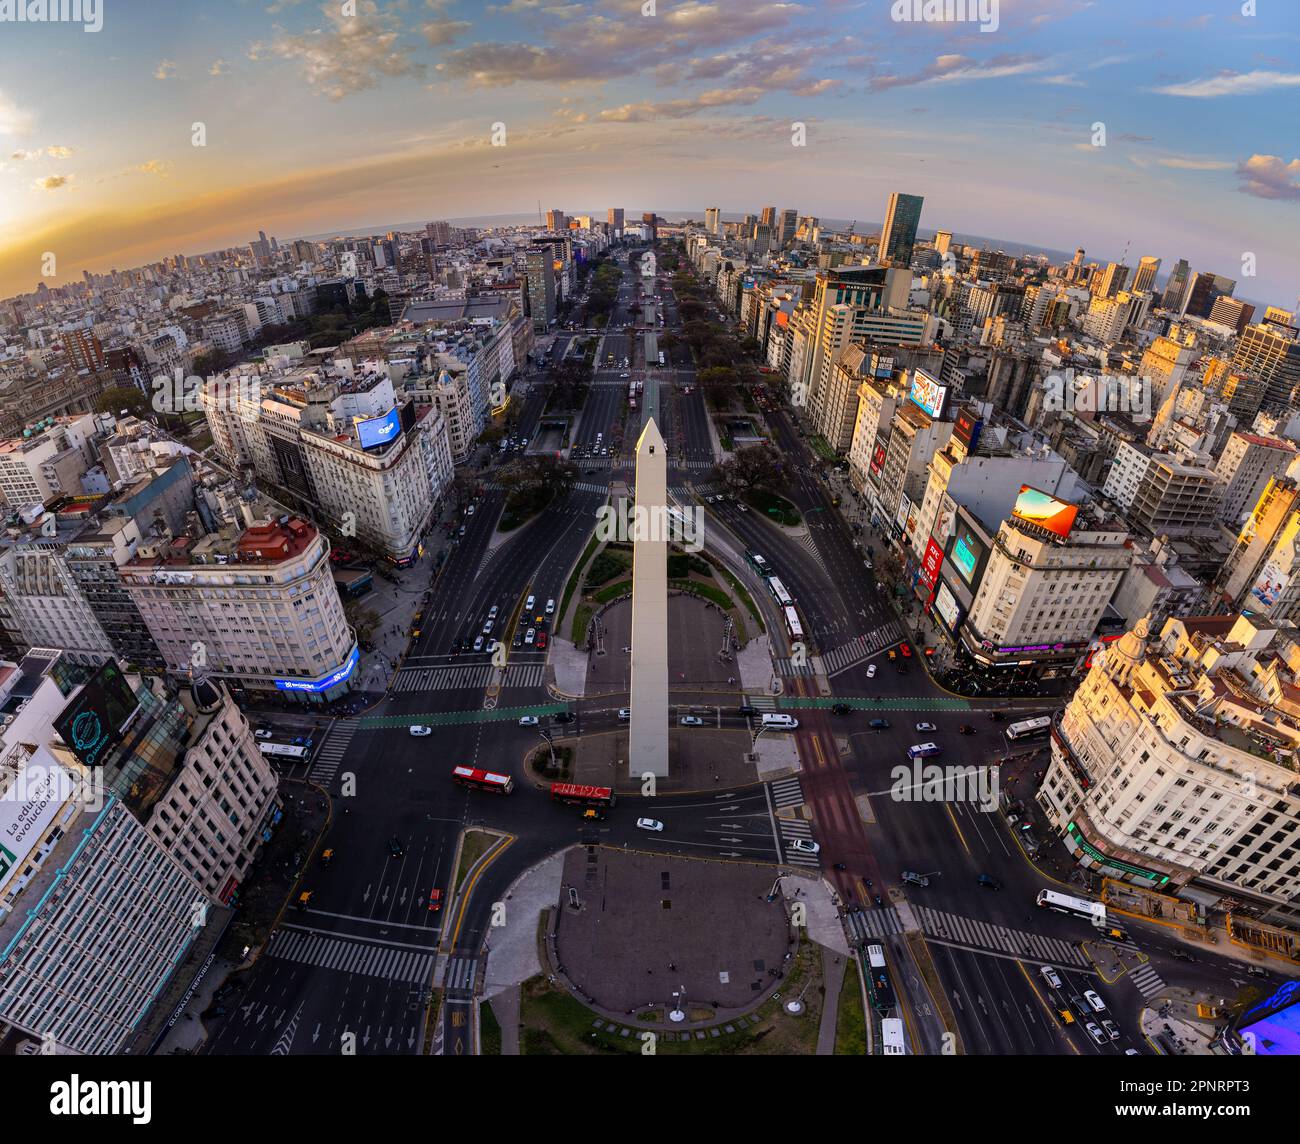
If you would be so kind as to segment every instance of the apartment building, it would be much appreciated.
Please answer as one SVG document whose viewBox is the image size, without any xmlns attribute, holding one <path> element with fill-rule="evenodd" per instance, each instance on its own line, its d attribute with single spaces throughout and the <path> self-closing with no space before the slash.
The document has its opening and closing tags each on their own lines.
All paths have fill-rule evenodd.
<svg viewBox="0 0 1300 1144">
<path fill-rule="evenodd" d="M 1099 655 L 1052 733 L 1052 760 L 1036 799 L 1080 865 L 1107 877 L 1169 889 L 1191 885 L 1220 896 L 1219 905 L 1245 908 L 1281 925 L 1300 923 L 1300 792 L 1296 782 L 1300 761 L 1300 705 L 1296 700 L 1300 650 L 1291 634 L 1250 615 L 1169 618 L 1156 633 L 1145 619 Z"/>
<path fill-rule="evenodd" d="M 1226 485 L 1217 518 L 1230 526 L 1238 526 L 1253 509 L 1271 478 L 1282 474 L 1297 456 L 1295 446 L 1280 438 L 1245 432 L 1233 432 L 1218 459 L 1214 470 Z"/>
<path fill-rule="evenodd" d="M 1121 444 L 1103 487 L 1103 493 L 1122 509 L 1126 519 L 1135 529 L 1151 536 L 1184 536 L 1213 528 L 1223 495 L 1224 483 L 1205 456 L 1157 452 L 1140 443 L 1126 441 Z"/>
<path fill-rule="evenodd" d="M 100 425 L 113 426 L 113 417 L 106 415 L 88 413 L 63 417 L 50 417 L 24 430 L 21 436 L 0 441 L 0 492 L 14 511 L 44 504 L 49 499 L 60 494 L 81 492 L 81 476 L 94 464 L 96 457 L 93 441 Z"/>
<path fill-rule="evenodd" d="M 1260 381 L 1264 390 L 1262 403 L 1272 408 L 1285 408 L 1293 401 L 1297 386 L 1300 385 L 1300 344 L 1293 329 L 1269 323 L 1261 323 L 1247 327 L 1235 346 L 1231 360 L 1231 367 L 1234 372 L 1252 375 Z"/>
<path fill-rule="evenodd" d="M 1238 536 L 1220 571 L 1216 584 L 1225 605 L 1231 610 L 1241 610 L 1257 584 L 1275 579 L 1266 573 L 1265 568 L 1276 547 L 1287 544 L 1287 537 L 1293 533 L 1300 516 L 1300 462 L 1293 461 L 1283 476 L 1275 477 L 1269 481 Z"/>
</svg>

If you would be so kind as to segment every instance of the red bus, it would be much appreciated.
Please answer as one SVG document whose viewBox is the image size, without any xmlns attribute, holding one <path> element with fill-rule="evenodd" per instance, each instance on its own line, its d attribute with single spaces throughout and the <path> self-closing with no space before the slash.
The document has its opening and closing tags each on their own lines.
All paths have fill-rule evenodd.
<svg viewBox="0 0 1300 1144">
<path fill-rule="evenodd" d="M 552 783 L 551 788 L 551 800 L 571 805 L 600 810 L 612 807 L 616 800 L 613 789 L 580 784 L 562 783 Z"/>
<path fill-rule="evenodd" d="M 511 793 L 514 788 L 513 779 L 509 776 L 469 767 L 458 766 L 453 769 L 452 778 L 459 785 L 502 795 Z"/>
</svg>

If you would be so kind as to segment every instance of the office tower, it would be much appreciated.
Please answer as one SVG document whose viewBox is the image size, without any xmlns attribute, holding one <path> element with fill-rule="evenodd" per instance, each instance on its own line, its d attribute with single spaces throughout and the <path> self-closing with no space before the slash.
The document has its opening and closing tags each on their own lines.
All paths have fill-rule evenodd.
<svg viewBox="0 0 1300 1144">
<path fill-rule="evenodd" d="M 563 211 L 558 209 L 552 209 L 547 211 L 546 218 L 546 226 L 549 231 L 562 232 L 567 231 L 568 227 L 568 221 L 567 217 Z"/>
<path fill-rule="evenodd" d="M 905 268 L 910 266 L 924 199 L 920 196 L 895 192 L 891 194 L 879 248 L 879 261 Z"/>
<path fill-rule="evenodd" d="M 616 231 L 622 231 L 624 228 L 624 208 L 619 208 L 609 207 L 607 213 L 607 224 Z"/>
<path fill-rule="evenodd" d="M 1197 357 L 1194 340 L 1189 337 L 1187 345 L 1172 338 L 1161 336 L 1156 338 L 1144 353 L 1139 365 L 1138 375 L 1143 382 L 1149 385 L 1151 390 L 1150 407 L 1152 411 L 1160 409 L 1174 387 L 1180 383 L 1190 365 Z"/>
<path fill-rule="evenodd" d="M 1237 343 L 1231 361 L 1232 370 L 1255 375 L 1264 385 L 1263 404 L 1272 407 L 1282 408 L 1290 403 L 1300 382 L 1300 343 L 1283 333 L 1278 326 L 1258 324 L 1248 327 Z"/>
<path fill-rule="evenodd" d="M 1100 275 L 1094 275 L 1090 285 L 1090 291 L 1096 298 L 1114 298 L 1125 288 L 1130 270 L 1128 266 L 1118 263 L 1110 262 Z"/>
<path fill-rule="evenodd" d="M 947 254 L 950 248 L 952 240 L 952 233 L 944 230 L 936 231 L 934 242 L 934 246 L 937 253 L 941 256 Z"/>
<path fill-rule="evenodd" d="M 529 311 L 535 332 L 545 332 L 555 319 L 556 309 L 555 275 L 553 265 L 554 258 L 550 246 L 530 246 L 525 255 L 525 270 L 527 282 L 527 298 Z"/>
<path fill-rule="evenodd" d="M 1214 303 L 1220 296 L 1231 296 L 1235 287 L 1235 281 L 1219 275 L 1208 272 L 1198 272 L 1192 279 L 1184 311 L 1187 316 L 1208 319 L 1213 308 Z"/>
<path fill-rule="evenodd" d="M 1297 311 L 1288 311 L 1280 307 L 1267 306 L 1262 321 L 1267 324 L 1277 327 L 1284 333 L 1291 332 L 1289 336 L 1294 336 L 1298 322 L 1297 317 Z"/>
<path fill-rule="evenodd" d="M 1279 438 L 1237 431 L 1232 433 L 1218 460 L 1215 471 L 1226 484 L 1218 515 L 1219 519 L 1234 527 L 1241 524 L 1244 516 L 1253 511 L 1269 482 L 1275 477 L 1281 476 L 1296 459 L 1297 453 L 1294 444 Z"/>
<path fill-rule="evenodd" d="M 644 212 L 642 216 L 642 224 L 649 229 L 651 242 L 657 241 L 658 233 L 658 218 L 656 212 Z"/>
<path fill-rule="evenodd" d="M 1254 313 L 1254 305 L 1231 297 L 1221 296 L 1215 300 L 1209 316 L 1209 321 L 1232 328 L 1239 335 L 1244 332 Z"/>
<path fill-rule="evenodd" d="M 776 245 L 783 250 L 793 242 L 797 227 L 798 216 L 796 209 L 785 209 L 781 211 Z"/>
<path fill-rule="evenodd" d="M 1067 280 L 1073 282 L 1079 282 L 1083 277 L 1085 271 L 1083 260 L 1085 256 L 1085 252 L 1084 248 L 1076 248 L 1075 253 L 1069 265 L 1066 275 Z"/>
<path fill-rule="evenodd" d="M 705 228 L 707 233 L 715 236 L 719 234 L 719 225 L 720 209 L 716 207 L 711 207 L 706 209 L 705 216 Z"/>
<path fill-rule="evenodd" d="M 426 225 L 426 234 L 433 249 L 444 249 L 450 246 L 451 240 L 451 228 L 449 222 L 441 220 L 431 222 Z"/>
<path fill-rule="evenodd" d="M 1175 265 L 1165 288 L 1161 303 L 1163 308 L 1181 314 L 1186 297 L 1190 281 L 1190 266 L 1186 259 L 1180 259 Z"/>
<path fill-rule="evenodd" d="M 1233 609 L 1248 607 L 1255 588 L 1263 581 L 1276 582 L 1276 570 L 1270 574 L 1267 566 L 1274 554 L 1285 547 L 1289 539 L 1296 537 L 1300 522 L 1300 484 L 1296 483 L 1300 468 L 1293 460 L 1283 474 L 1270 479 L 1240 530 L 1235 543 L 1215 581 L 1215 590 Z"/>
<path fill-rule="evenodd" d="M 1144 256 L 1140 260 L 1132 287 L 1133 292 L 1151 292 L 1154 288 L 1155 280 L 1159 270 L 1161 260 L 1157 257 L 1151 256 Z"/>
<path fill-rule="evenodd" d="M 763 207 L 759 222 L 770 229 L 774 227 L 776 222 L 776 208 L 772 206 Z"/>
</svg>

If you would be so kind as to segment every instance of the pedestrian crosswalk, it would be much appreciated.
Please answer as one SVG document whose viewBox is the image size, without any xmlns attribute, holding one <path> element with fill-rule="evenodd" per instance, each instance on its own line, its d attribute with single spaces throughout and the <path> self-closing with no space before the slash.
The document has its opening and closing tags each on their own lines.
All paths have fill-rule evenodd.
<svg viewBox="0 0 1300 1144">
<path fill-rule="evenodd" d="M 798 666 L 794 665 L 789 657 L 779 657 L 774 660 L 774 666 L 777 674 L 784 677 L 812 677 L 815 673 L 811 660 Z"/>
<path fill-rule="evenodd" d="M 802 820 L 776 819 L 780 836 L 783 863 L 817 868 L 821 862 L 816 854 L 805 853 L 793 848 L 792 843 L 812 839 L 812 828 L 808 822 Z"/>
<path fill-rule="evenodd" d="M 777 706 L 775 697 L 764 695 L 755 696 L 751 695 L 746 697 L 745 701 L 747 705 L 761 712 L 768 712 L 775 711 Z"/>
<path fill-rule="evenodd" d="M 887 624 L 823 654 L 822 659 L 825 675 L 833 675 L 852 667 L 882 650 L 900 642 L 903 638 L 902 628 L 897 620 L 892 620 Z"/>
<path fill-rule="evenodd" d="M 609 493 L 609 488 L 608 484 L 598 484 L 594 482 L 577 482 L 572 486 L 574 490 L 593 493 Z"/>
<path fill-rule="evenodd" d="M 1152 967 L 1148 961 L 1129 971 L 1129 975 L 1144 998 L 1149 998 L 1164 991 L 1166 987 L 1166 983 Z"/>
<path fill-rule="evenodd" d="M 879 939 L 903 932 L 903 926 L 897 910 L 892 908 L 877 908 L 873 909 L 854 909 L 847 916 L 849 927 L 855 941 L 860 942 L 872 939 Z"/>
<path fill-rule="evenodd" d="M 473 995 L 478 965 L 477 959 L 472 957 L 458 956 L 449 960 L 444 978 L 443 987 L 448 994 Z"/>
<path fill-rule="evenodd" d="M 1082 967 L 1089 965 L 1087 958 L 1076 945 L 1063 939 L 1020 930 L 989 922 L 983 922 L 923 906 L 915 906 L 914 910 L 922 930 L 927 936 L 951 944 L 984 949 L 1017 957 L 1032 957 L 1045 962 Z"/>
<path fill-rule="evenodd" d="M 818 550 L 814 539 L 810 533 L 806 532 L 797 538 L 798 543 L 807 551 L 822 569 L 823 571 L 827 571 L 824 563 Z"/>
<path fill-rule="evenodd" d="M 769 785 L 771 792 L 773 804 L 777 810 L 792 806 L 802 805 L 805 801 L 800 780 L 797 776 L 771 782 Z"/>
<path fill-rule="evenodd" d="M 490 663 L 464 666 L 450 665 L 428 668 L 405 668 L 398 672 L 391 687 L 394 692 L 483 689 L 495 682 L 504 689 L 542 686 L 544 678 L 545 663 L 535 662 L 509 665 L 505 670 L 505 677 L 501 678 L 499 670 Z"/>
<path fill-rule="evenodd" d="M 280 929 L 274 933 L 267 947 L 267 956 L 345 973 L 411 983 L 426 983 L 430 981 L 436 958 L 434 951 L 408 948 L 337 937 L 328 934 L 306 933 L 297 929 Z"/>
<path fill-rule="evenodd" d="M 360 724 L 358 719 L 334 720 L 322 745 L 317 753 L 308 777 L 309 781 L 326 789 L 330 787 L 347 751 L 348 747 Z"/>
</svg>

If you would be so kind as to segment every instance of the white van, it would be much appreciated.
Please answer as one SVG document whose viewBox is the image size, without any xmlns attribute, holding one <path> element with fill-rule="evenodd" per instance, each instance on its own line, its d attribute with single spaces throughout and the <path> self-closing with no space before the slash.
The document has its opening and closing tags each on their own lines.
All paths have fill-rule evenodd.
<svg viewBox="0 0 1300 1144">
<path fill-rule="evenodd" d="M 788 730 L 798 729 L 799 724 L 796 718 L 786 714 L 767 713 L 762 715 L 761 720 L 763 729 Z"/>
</svg>

